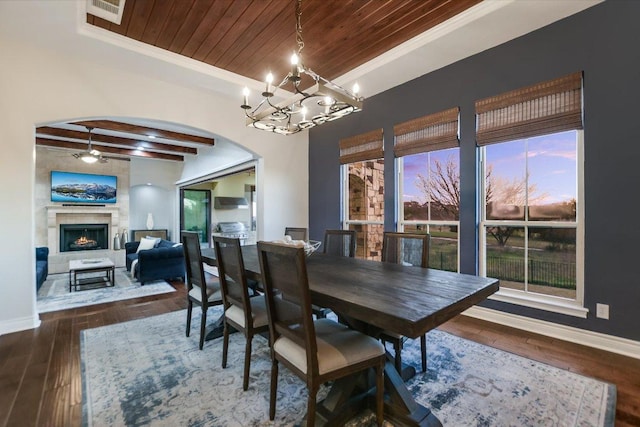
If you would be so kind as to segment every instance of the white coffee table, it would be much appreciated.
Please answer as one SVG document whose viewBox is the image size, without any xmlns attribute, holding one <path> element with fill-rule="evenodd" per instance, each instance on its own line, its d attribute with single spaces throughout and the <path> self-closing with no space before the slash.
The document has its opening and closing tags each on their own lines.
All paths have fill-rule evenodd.
<svg viewBox="0 0 640 427">
<path fill-rule="evenodd" d="M 95 259 L 73 260 L 69 261 L 69 292 L 81 290 L 81 286 L 94 285 L 89 288 L 93 289 L 99 287 L 111 287 L 115 285 L 115 266 L 112 260 L 106 258 L 102 259 Z M 105 276 L 99 275 L 100 276 L 82 277 L 92 273 L 99 273 L 104 272 Z"/>
</svg>

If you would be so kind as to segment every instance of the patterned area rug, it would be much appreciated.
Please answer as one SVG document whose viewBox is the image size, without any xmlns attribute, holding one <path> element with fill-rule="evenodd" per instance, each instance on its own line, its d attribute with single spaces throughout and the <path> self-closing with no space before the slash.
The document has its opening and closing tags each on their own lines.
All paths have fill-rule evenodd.
<svg viewBox="0 0 640 427">
<path fill-rule="evenodd" d="M 204 350 L 198 350 L 198 319 L 193 320 L 191 337 L 185 337 L 186 310 L 158 316 L 82 331 L 81 348 L 83 386 L 83 426 L 123 425 L 132 426 L 299 426 L 306 410 L 306 387 L 284 367 L 280 369 L 276 418 L 272 423 L 268 418 L 270 365 L 267 341 L 260 336 L 254 339 L 249 390 L 242 392 L 244 337 L 239 334 L 231 334 L 227 369 L 221 369 L 222 339 L 206 342 Z M 407 385 L 417 400 L 432 410 L 445 426 L 614 426 L 616 386 L 559 369 L 434 330 L 428 334 L 428 373 L 418 373 Z M 420 371 L 420 341 L 408 340 L 403 353 L 403 360 L 414 365 Z M 349 424 L 355 425 L 372 425 L 374 414 L 367 413 Z M 207 315 L 212 321 L 222 313 L 219 309 Z M 326 389 L 318 393 L 321 399 Z"/>
<path fill-rule="evenodd" d="M 69 273 L 50 274 L 39 290 L 37 296 L 37 304 L 38 312 L 43 313 L 104 303 L 170 292 L 175 292 L 175 289 L 164 280 L 145 283 L 142 287 L 138 281 L 132 281 L 129 273 L 123 268 L 115 268 L 115 286 L 92 289 L 85 289 L 69 292 Z M 101 276 L 105 273 L 96 273 Z"/>
</svg>

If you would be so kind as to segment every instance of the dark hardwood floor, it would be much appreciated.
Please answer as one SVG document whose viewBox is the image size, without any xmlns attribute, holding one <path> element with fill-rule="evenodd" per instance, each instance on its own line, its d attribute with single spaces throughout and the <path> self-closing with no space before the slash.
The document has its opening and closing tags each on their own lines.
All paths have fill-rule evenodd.
<svg viewBox="0 0 640 427">
<path fill-rule="evenodd" d="M 41 326 L 37 329 L 0 336 L 0 426 L 81 426 L 82 385 L 80 369 L 79 334 L 80 330 L 161 314 L 186 308 L 185 286 L 177 281 L 174 285 L 178 292 L 43 314 Z M 617 388 L 616 426 L 640 426 L 640 360 L 582 346 L 462 316 L 445 324 L 441 329 L 459 336 L 561 368 L 616 384 Z"/>
</svg>

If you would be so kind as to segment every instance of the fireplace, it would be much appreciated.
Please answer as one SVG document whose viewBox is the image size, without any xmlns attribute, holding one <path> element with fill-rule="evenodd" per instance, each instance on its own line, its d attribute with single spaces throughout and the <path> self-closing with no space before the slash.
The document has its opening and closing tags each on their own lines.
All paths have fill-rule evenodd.
<svg viewBox="0 0 640 427">
<path fill-rule="evenodd" d="M 79 251 L 91 250 L 108 249 L 109 224 L 60 224 L 60 252 Z"/>
</svg>

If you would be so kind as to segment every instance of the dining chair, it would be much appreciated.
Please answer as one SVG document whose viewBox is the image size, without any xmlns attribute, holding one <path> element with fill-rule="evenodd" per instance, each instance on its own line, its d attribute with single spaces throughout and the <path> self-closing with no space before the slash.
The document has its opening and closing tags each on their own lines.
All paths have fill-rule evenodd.
<svg viewBox="0 0 640 427">
<path fill-rule="evenodd" d="M 219 280 L 210 275 L 206 275 L 203 266 L 199 236 L 197 232 L 182 231 L 181 233 L 184 253 L 185 257 L 186 277 L 188 297 L 186 336 L 189 337 L 190 333 L 193 304 L 200 305 L 202 310 L 199 347 L 202 351 L 204 343 L 207 311 L 209 307 L 220 305 L 223 303 Z"/>
<path fill-rule="evenodd" d="M 271 376 L 269 418 L 274 421 L 277 389 L 279 362 L 283 364 L 306 383 L 308 390 L 307 415 L 306 425 L 315 426 L 316 404 L 316 396 L 319 388 L 323 383 L 345 377 L 374 367 L 376 382 L 376 416 L 378 425 L 382 425 L 383 417 L 383 372 L 385 360 L 385 350 L 383 345 L 376 339 L 329 319 L 314 319 L 311 306 L 311 293 L 309 287 L 304 249 L 275 243 L 258 242 L 258 253 L 266 299 L 269 323 L 272 365 Z"/>
<path fill-rule="evenodd" d="M 308 239 L 308 232 L 307 228 L 290 227 L 286 227 L 284 235 L 286 236 L 290 236 L 293 240 L 300 240 L 307 241 Z"/>
<path fill-rule="evenodd" d="M 252 342 L 254 335 L 268 332 L 269 328 L 264 294 L 259 294 L 249 298 L 249 288 L 246 276 L 239 238 L 230 238 L 215 236 L 213 238 L 225 313 L 224 318 L 222 367 L 226 369 L 230 328 L 234 328 L 245 336 L 246 343 L 245 350 L 243 382 L 243 390 L 248 390 Z"/>
<path fill-rule="evenodd" d="M 325 230 L 323 245 L 323 253 L 332 255 L 350 257 L 354 257 L 356 250 L 356 230 L 331 229 Z M 321 307 L 314 304 L 313 306 L 313 311 L 317 318 L 325 318 L 331 310 L 330 309 Z"/>
<path fill-rule="evenodd" d="M 428 262 L 430 235 L 426 234 L 395 232 L 383 232 L 382 261 L 409 266 L 418 266 L 424 268 L 428 268 Z M 393 344 L 395 355 L 394 360 L 394 364 L 399 373 L 402 368 L 401 354 L 403 345 L 404 337 L 398 334 L 384 330 L 380 338 L 385 342 L 389 342 Z M 420 339 L 421 343 L 421 363 L 423 372 L 426 371 L 427 360 L 426 357 L 426 335 L 422 335 Z"/>
<path fill-rule="evenodd" d="M 327 229 L 325 231 L 323 245 L 323 253 L 340 256 L 354 257 L 356 250 L 356 230 L 348 230 L 336 229 L 338 230 Z"/>
</svg>

